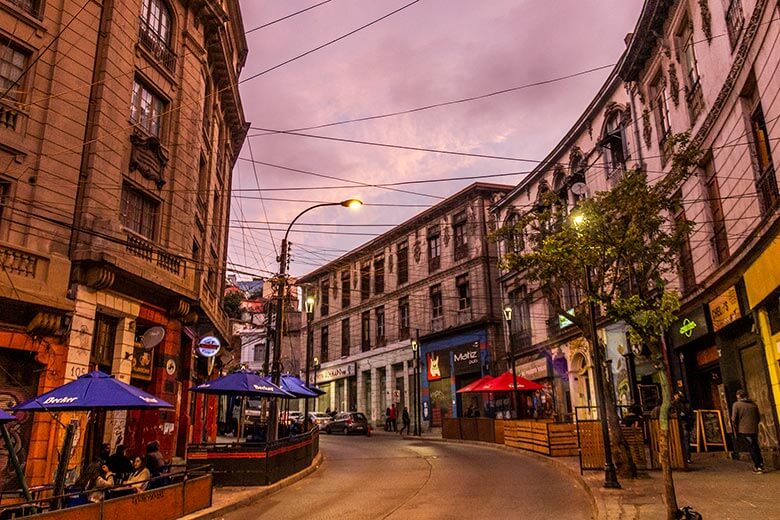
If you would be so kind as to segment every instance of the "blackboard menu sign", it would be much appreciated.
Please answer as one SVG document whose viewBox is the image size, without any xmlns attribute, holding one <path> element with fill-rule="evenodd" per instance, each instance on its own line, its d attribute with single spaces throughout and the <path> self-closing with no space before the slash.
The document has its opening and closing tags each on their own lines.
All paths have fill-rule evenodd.
<svg viewBox="0 0 780 520">
<path fill-rule="evenodd" d="M 717 447 L 726 450 L 726 443 L 722 416 L 720 410 L 695 410 L 696 418 L 696 439 L 695 443 L 698 452 L 702 450 L 707 451 L 712 447 Z"/>
<path fill-rule="evenodd" d="M 656 406 L 660 405 L 661 401 L 660 391 L 658 385 L 638 385 L 640 404 L 641 407 L 644 412 L 651 412 Z"/>
</svg>

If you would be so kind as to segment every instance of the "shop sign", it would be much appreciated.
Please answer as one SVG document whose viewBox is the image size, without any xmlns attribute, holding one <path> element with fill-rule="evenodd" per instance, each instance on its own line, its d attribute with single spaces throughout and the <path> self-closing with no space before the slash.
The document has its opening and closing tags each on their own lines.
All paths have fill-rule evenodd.
<svg viewBox="0 0 780 520">
<path fill-rule="evenodd" d="M 429 352 L 426 356 L 426 368 L 428 381 L 435 381 L 450 376 L 449 356 L 447 352 L 436 351 L 438 352 Z"/>
<path fill-rule="evenodd" d="M 150 381 L 152 378 L 152 373 L 154 350 L 146 350 L 142 342 L 136 342 L 134 345 L 133 352 L 131 374 L 132 378 L 141 380 Z"/>
<path fill-rule="evenodd" d="M 517 375 L 530 380 L 536 380 L 550 377 L 550 372 L 547 358 L 542 358 L 533 361 L 517 365 L 516 366 Z"/>
<path fill-rule="evenodd" d="M 322 383 L 356 375 L 356 367 L 354 363 L 336 367 L 331 367 L 322 369 L 317 372 L 316 383 Z"/>
<path fill-rule="evenodd" d="M 705 310 L 703 306 L 699 306 L 691 312 L 681 316 L 674 323 L 671 327 L 669 332 L 671 341 L 673 347 L 678 348 L 697 339 L 706 335 L 709 331 L 707 324 Z"/>
<path fill-rule="evenodd" d="M 710 312 L 712 320 L 713 330 L 717 331 L 742 317 L 739 305 L 738 294 L 734 285 L 709 303 Z"/>
<path fill-rule="evenodd" d="M 562 329 L 567 327 L 574 324 L 574 323 L 567 318 L 562 315 L 558 315 L 559 323 L 559 328 Z M 574 309 L 572 308 L 567 311 L 569 315 L 574 315 L 575 313 Z"/>
<path fill-rule="evenodd" d="M 697 367 L 701 367 L 714 362 L 718 361 L 720 357 L 720 353 L 718 349 L 715 345 L 712 345 L 696 352 L 696 363 Z"/>
<path fill-rule="evenodd" d="M 455 375 L 476 372 L 480 372 L 480 349 L 479 342 L 475 342 L 469 345 L 458 348 L 453 351 L 453 366 Z"/>
<path fill-rule="evenodd" d="M 197 351 L 202 357 L 211 358 L 215 357 L 221 348 L 221 344 L 218 338 L 211 336 L 206 336 L 201 339 L 198 344 Z"/>
</svg>

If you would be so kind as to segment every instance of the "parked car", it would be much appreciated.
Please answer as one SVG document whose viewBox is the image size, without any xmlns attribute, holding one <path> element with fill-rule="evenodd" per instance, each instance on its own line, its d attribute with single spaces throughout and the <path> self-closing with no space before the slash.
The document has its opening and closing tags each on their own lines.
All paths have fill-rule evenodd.
<svg viewBox="0 0 780 520">
<path fill-rule="evenodd" d="M 286 424 L 302 422 L 304 414 L 304 412 L 300 411 L 290 411 L 288 412 L 282 412 L 281 417 L 281 421 Z"/>
<path fill-rule="evenodd" d="M 331 423 L 326 425 L 325 432 L 329 434 L 334 433 L 345 433 L 343 434 L 358 433 L 370 436 L 371 431 L 366 417 L 363 413 L 357 412 L 343 412 L 336 415 Z"/>
<path fill-rule="evenodd" d="M 330 415 L 323 412 L 309 412 L 309 418 L 312 424 L 317 425 L 320 431 L 325 430 L 328 424 L 332 423 L 333 419 Z"/>
</svg>

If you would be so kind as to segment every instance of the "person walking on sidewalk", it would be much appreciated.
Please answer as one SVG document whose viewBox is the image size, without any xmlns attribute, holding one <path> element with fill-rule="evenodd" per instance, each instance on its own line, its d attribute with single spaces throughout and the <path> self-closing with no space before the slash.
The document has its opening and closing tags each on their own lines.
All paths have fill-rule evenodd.
<svg viewBox="0 0 780 520">
<path fill-rule="evenodd" d="M 754 466 L 753 473 L 763 473 L 764 469 L 764 465 L 763 460 L 758 442 L 758 431 L 760 419 L 760 413 L 758 407 L 753 401 L 749 399 L 748 394 L 745 390 L 739 389 L 736 394 L 738 401 L 733 404 L 731 418 L 733 426 L 738 438 L 741 438 L 747 445 Z"/>
<path fill-rule="evenodd" d="M 399 433 L 401 436 L 405 430 L 408 435 L 410 432 L 410 422 L 411 424 L 409 413 L 405 406 L 402 412 L 402 421 L 403 425 Z"/>
<path fill-rule="evenodd" d="M 397 412 L 396 405 L 394 404 L 393 403 L 390 409 L 390 425 L 393 432 L 397 432 Z"/>
</svg>

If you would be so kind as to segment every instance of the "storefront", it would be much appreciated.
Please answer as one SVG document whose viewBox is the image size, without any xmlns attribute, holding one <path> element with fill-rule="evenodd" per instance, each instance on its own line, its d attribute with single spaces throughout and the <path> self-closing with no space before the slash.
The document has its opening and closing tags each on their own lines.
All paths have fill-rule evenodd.
<svg viewBox="0 0 780 520">
<path fill-rule="evenodd" d="M 563 395 L 563 380 L 554 378 L 553 375 L 551 359 L 546 356 L 532 358 L 526 357 L 517 360 L 516 367 L 517 375 L 542 385 L 542 389 L 531 392 L 523 392 L 521 399 L 521 404 L 524 417 L 538 419 L 555 419 L 560 416 L 558 405 L 558 395 Z"/>
<path fill-rule="evenodd" d="M 326 393 L 317 399 L 315 410 L 320 411 L 344 411 L 357 409 L 357 389 L 356 366 L 355 361 L 346 364 L 324 367 L 319 369 L 316 374 L 316 385 Z"/>
</svg>

